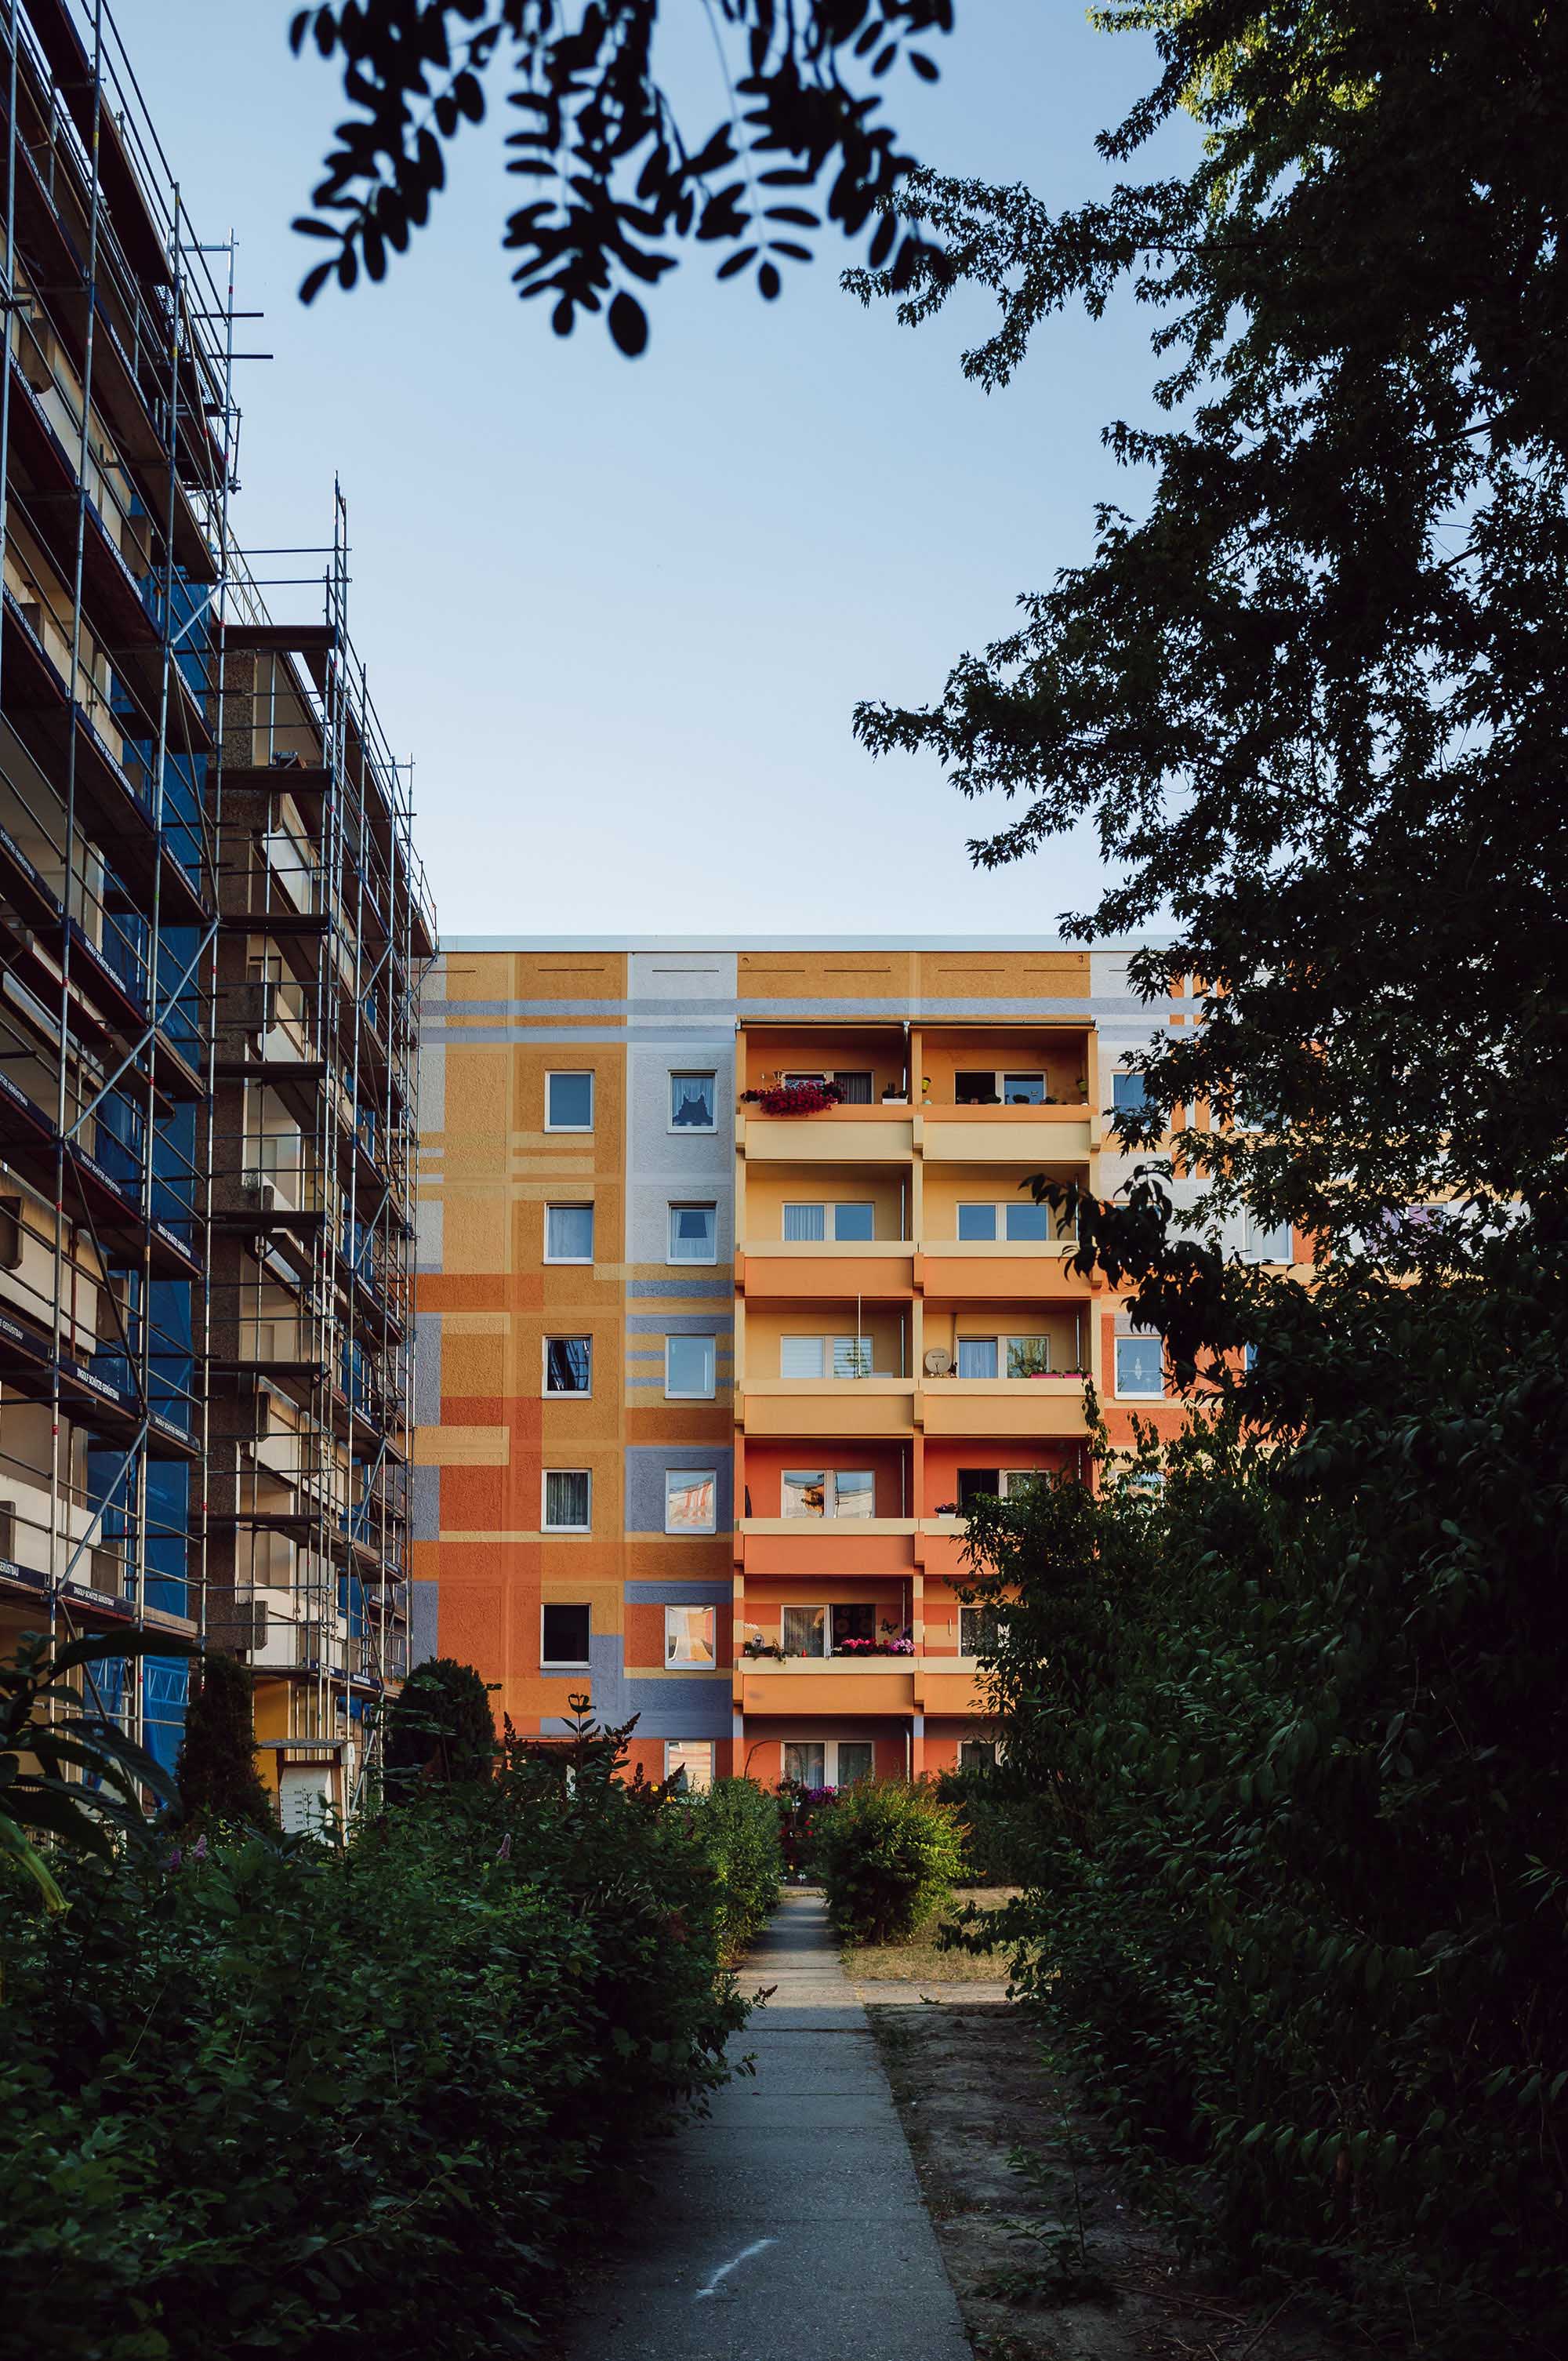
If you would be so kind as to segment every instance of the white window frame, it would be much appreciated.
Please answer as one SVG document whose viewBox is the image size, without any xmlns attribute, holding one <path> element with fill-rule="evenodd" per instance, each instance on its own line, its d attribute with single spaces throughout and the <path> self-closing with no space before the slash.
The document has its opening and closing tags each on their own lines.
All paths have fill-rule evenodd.
<svg viewBox="0 0 1568 2361">
<path fill-rule="evenodd" d="M 955 1337 L 954 1371 L 964 1382 L 988 1382 L 992 1380 L 964 1376 L 961 1367 L 962 1348 L 967 1345 L 991 1345 L 996 1356 L 997 1367 L 992 1376 L 1001 1376 L 1003 1358 L 1003 1340 L 1000 1334 L 967 1334 Z"/>
<path fill-rule="evenodd" d="M 799 1652 L 799 1662 L 828 1661 L 832 1656 L 830 1608 L 825 1602 L 792 1599 L 781 1605 L 780 1644 L 784 1647 L 784 1618 L 787 1613 L 821 1615 L 823 1645 L 819 1654 Z"/>
<path fill-rule="evenodd" d="M 863 1334 L 780 1334 L 780 1382 L 855 1382 L 872 1375 L 872 1340 Z M 786 1380 L 783 1367 L 784 1345 L 815 1344 L 818 1348 L 818 1364 L 815 1376 Z M 856 1366 L 839 1367 L 841 1362 Z"/>
<path fill-rule="evenodd" d="M 1004 1335 L 999 1340 L 1002 1349 L 999 1356 L 1003 1376 L 1013 1378 L 1012 1365 L 1014 1346 L 1043 1347 L 1047 1365 L 1046 1374 L 1050 1374 L 1052 1356 L 1049 1332 L 1023 1333 L 1015 1332 Z"/>
<path fill-rule="evenodd" d="M 666 1130 L 671 1136 L 709 1137 L 716 1136 L 719 1128 L 718 1113 L 718 1069 L 685 1067 L 667 1071 Z M 677 1124 L 674 1119 L 675 1085 L 684 1081 L 706 1081 L 711 1085 L 712 1120 L 706 1125 Z"/>
<path fill-rule="evenodd" d="M 665 1740 L 663 1751 L 663 1775 L 666 1780 L 674 1776 L 679 1768 L 687 1767 L 689 1793 L 706 1792 L 717 1776 L 716 1742 L 710 1739 L 698 1740 Z M 692 1778 L 690 1767 L 672 1759 L 682 1753 L 705 1751 L 707 1757 L 706 1777 L 700 1780 Z"/>
<path fill-rule="evenodd" d="M 781 1207 L 781 1238 L 783 1242 L 808 1246 L 829 1243 L 846 1243 L 860 1246 L 876 1242 L 876 1205 L 874 1200 L 849 1200 L 845 1201 L 803 1201 L 785 1203 Z M 823 1235 L 821 1238 L 792 1239 L 787 1238 L 787 1216 L 792 1212 L 805 1212 L 820 1210 L 823 1215 Z M 838 1217 L 840 1210 L 869 1210 L 872 1217 L 871 1237 L 860 1239 L 840 1239 L 838 1234 Z"/>
<path fill-rule="evenodd" d="M 781 1776 L 788 1775 L 784 1767 L 785 1760 L 784 1748 L 790 1745 L 821 1746 L 823 1752 L 823 1786 L 836 1788 L 843 1784 L 840 1774 L 840 1747 L 846 1745 L 870 1749 L 871 1758 L 870 1766 L 864 1776 L 873 1780 L 876 1775 L 875 1739 L 856 1738 L 845 1740 L 781 1740 Z"/>
<path fill-rule="evenodd" d="M 543 1398 L 548 1400 L 584 1400 L 592 1399 L 594 1366 L 593 1338 L 591 1334 L 555 1332 L 542 1336 L 542 1363 L 541 1386 Z M 578 1389 L 554 1389 L 550 1385 L 550 1346 L 555 1343 L 567 1344 L 584 1342 L 588 1353 L 588 1382 L 585 1388 Z"/>
<path fill-rule="evenodd" d="M 664 1663 L 666 1669 L 680 1665 L 704 1670 L 717 1669 L 718 1664 L 718 1609 L 715 1606 L 674 1605 L 666 1603 L 664 1609 Z M 692 1616 L 707 1618 L 707 1641 L 709 1652 L 706 1657 L 677 1653 L 673 1647 L 672 1618 L 679 1619 Z"/>
<path fill-rule="evenodd" d="M 546 1132 L 589 1134 L 594 1131 L 597 1110 L 597 1077 L 594 1069 L 547 1069 L 544 1085 L 544 1128 Z M 556 1079 L 587 1079 L 588 1085 L 588 1120 L 585 1123 L 556 1123 L 551 1116 L 551 1084 Z"/>
<path fill-rule="evenodd" d="M 1288 1267 L 1294 1263 L 1294 1226 L 1285 1222 L 1265 1225 L 1250 1209 L 1244 1213 L 1243 1259 L 1259 1266 Z M 1282 1252 L 1272 1251 L 1276 1246 L 1283 1246 Z"/>
<path fill-rule="evenodd" d="M 544 1229 L 543 1260 L 545 1264 L 556 1267 L 592 1268 L 595 1258 L 593 1248 L 597 1246 L 597 1226 L 596 1207 L 592 1201 L 564 1199 L 546 1202 L 544 1209 Z M 589 1214 L 590 1251 L 587 1256 L 554 1255 L 550 1250 L 550 1215 L 554 1211 L 568 1212 L 586 1212 Z"/>
<path fill-rule="evenodd" d="M 580 1466 L 553 1466 L 541 1470 L 541 1532 L 547 1533 L 587 1533 L 592 1531 L 593 1496 L 593 1475 L 591 1469 Z M 585 1478 L 587 1488 L 587 1514 L 585 1522 L 578 1524 L 553 1524 L 547 1521 L 548 1479 L 553 1477 L 579 1476 Z"/>
<path fill-rule="evenodd" d="M 717 1334 L 712 1332 L 671 1332 L 665 1337 L 664 1369 L 664 1395 L 666 1400 L 704 1400 L 715 1399 L 717 1390 Z M 709 1382 L 706 1388 L 696 1391 L 674 1389 L 671 1382 L 671 1346 L 676 1344 L 706 1344 L 708 1348 Z"/>
<path fill-rule="evenodd" d="M 1004 1499 L 1018 1497 L 1042 1477 L 1046 1471 L 1038 1468 L 1011 1468 L 1003 1467 L 999 1469 L 1000 1497 Z"/>
<path fill-rule="evenodd" d="M 666 1468 L 664 1472 L 664 1507 L 663 1530 L 665 1533 L 678 1535 L 713 1533 L 718 1531 L 718 1467 Z M 713 1521 L 705 1526 L 685 1524 L 672 1525 L 670 1521 L 670 1479 L 673 1476 L 680 1477 L 690 1485 L 706 1479 L 712 1485 Z"/>
<path fill-rule="evenodd" d="M 1163 1346 L 1157 1335 L 1135 1335 L 1114 1338 L 1113 1347 L 1116 1398 L 1124 1400 L 1151 1401 L 1164 1399 L 1166 1392 Z M 1121 1347 L 1132 1345 L 1154 1347 L 1160 1355 L 1160 1382 L 1157 1388 L 1124 1388 L 1122 1379 Z"/>
<path fill-rule="evenodd" d="M 560 1670 L 591 1670 L 592 1614 L 590 1602 L 578 1600 L 542 1600 L 540 1613 L 539 1660 L 542 1672 Z M 547 1657 L 544 1653 L 544 1614 L 546 1607 L 585 1607 L 588 1610 L 589 1655 L 580 1658 L 562 1658 Z"/>
<path fill-rule="evenodd" d="M 716 1201 L 685 1198 L 668 1201 L 668 1218 L 666 1268 L 712 1268 L 718 1260 L 718 1207 Z M 706 1255 L 676 1255 L 674 1250 L 675 1243 L 675 1215 L 685 1211 L 707 1211 L 712 1215 L 712 1250 Z"/>
</svg>

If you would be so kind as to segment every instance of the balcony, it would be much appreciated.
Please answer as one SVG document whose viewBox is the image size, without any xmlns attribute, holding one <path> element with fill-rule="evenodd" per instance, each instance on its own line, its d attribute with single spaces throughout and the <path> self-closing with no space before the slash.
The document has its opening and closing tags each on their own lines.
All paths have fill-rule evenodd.
<svg viewBox="0 0 1568 2361">
<path fill-rule="evenodd" d="M 784 1661 L 740 1659 L 734 1671 L 743 1713 L 803 1717 L 812 1715 L 907 1715 L 916 1709 L 916 1659 L 912 1657 L 863 1655 L 823 1658 L 790 1657 Z"/>
<path fill-rule="evenodd" d="M 870 1376 L 839 1379 L 793 1380 L 780 1379 L 745 1380 L 739 1391 L 742 1424 L 748 1435 L 789 1438 L 876 1436 L 902 1437 L 911 1430 L 916 1388 L 913 1378 Z"/>
<path fill-rule="evenodd" d="M 952 1377 L 926 1383 L 919 1390 L 915 1411 L 928 1436 L 985 1436 L 997 1438 L 1080 1437 L 1085 1431 L 1082 1376 L 1075 1374 L 1019 1378 L 970 1379 Z"/>
</svg>

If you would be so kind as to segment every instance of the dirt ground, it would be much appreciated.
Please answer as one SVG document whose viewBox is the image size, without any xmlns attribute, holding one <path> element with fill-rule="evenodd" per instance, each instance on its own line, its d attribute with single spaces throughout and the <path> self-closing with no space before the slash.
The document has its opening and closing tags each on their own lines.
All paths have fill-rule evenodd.
<svg viewBox="0 0 1568 2361">
<path fill-rule="evenodd" d="M 1033 2031 L 999 1981 L 950 1981 L 951 1954 L 933 1953 L 945 1976 L 893 1981 L 882 1958 L 862 1973 L 860 1952 L 845 1955 L 875 2032 L 977 2361 L 1351 2361 L 1376 2349 L 1357 2338 L 1328 2335 L 1288 2300 L 1248 2304 L 1211 2277 L 1187 2270 L 1120 2199 L 1092 2133 L 1043 2063 Z M 1036 2161 L 1021 2172 L 1014 2159 L 1021 2150 Z"/>
</svg>

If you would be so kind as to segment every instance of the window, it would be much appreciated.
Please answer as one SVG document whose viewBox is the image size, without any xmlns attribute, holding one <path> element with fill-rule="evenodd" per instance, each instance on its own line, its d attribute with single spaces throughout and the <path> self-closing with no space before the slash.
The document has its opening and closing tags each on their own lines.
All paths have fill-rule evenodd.
<svg viewBox="0 0 1568 2361">
<path fill-rule="evenodd" d="M 1144 1074 L 1121 1072 L 1113 1076 L 1113 1111 L 1142 1111 L 1147 1104 L 1146 1083 Z"/>
<path fill-rule="evenodd" d="M 955 1103 L 960 1104 L 995 1104 L 999 1096 L 996 1086 L 997 1078 L 994 1071 L 959 1071 L 955 1074 Z"/>
<path fill-rule="evenodd" d="M 666 1741 L 664 1763 L 665 1779 L 684 1785 L 685 1792 L 704 1792 L 711 1787 L 714 1775 L 714 1744 L 712 1741 Z"/>
<path fill-rule="evenodd" d="M 588 1531 L 590 1526 L 591 1478 L 587 1470 L 548 1470 L 543 1476 L 543 1531 Z"/>
<path fill-rule="evenodd" d="M 995 1768 L 998 1751 L 996 1741 L 972 1739 L 960 1741 L 959 1752 L 959 1764 L 961 1771 L 982 1771 Z"/>
<path fill-rule="evenodd" d="M 784 1204 L 783 1235 L 785 1242 L 820 1242 L 830 1237 L 839 1243 L 870 1241 L 874 1237 L 875 1207 L 869 1201 L 832 1204 Z"/>
<path fill-rule="evenodd" d="M 1024 1378 L 1048 1373 L 1050 1368 L 1049 1338 L 1044 1334 L 1016 1334 L 1006 1337 L 1006 1374 L 1011 1378 Z"/>
<path fill-rule="evenodd" d="M 828 1654 L 827 1609 L 820 1606 L 785 1606 L 782 1612 L 782 1643 L 787 1655 L 822 1659 Z"/>
<path fill-rule="evenodd" d="M 541 1665 L 587 1666 L 590 1659 L 590 1609 L 587 1604 L 546 1603 L 542 1607 Z"/>
<path fill-rule="evenodd" d="M 712 1667 L 717 1664 L 716 1633 L 716 1610 L 713 1607 L 667 1606 L 664 1610 L 666 1666 L 691 1665 Z"/>
<path fill-rule="evenodd" d="M 874 1643 L 877 1636 L 875 1608 L 870 1603 L 834 1604 L 830 1610 L 832 1647 L 835 1653 L 848 1647 L 850 1652 Z"/>
<path fill-rule="evenodd" d="M 957 1369 L 959 1378 L 981 1379 L 994 1379 L 999 1374 L 998 1340 L 994 1337 L 965 1337 L 958 1340 Z"/>
<path fill-rule="evenodd" d="M 591 1131 L 594 1121 L 594 1074 L 587 1071 L 550 1072 L 545 1077 L 545 1129 L 550 1130 Z"/>
<path fill-rule="evenodd" d="M 1247 1260 L 1263 1263 L 1290 1263 L 1293 1259 L 1293 1243 L 1290 1224 L 1266 1224 L 1250 1211 L 1245 1213 L 1244 1254 Z"/>
<path fill-rule="evenodd" d="M 870 1104 L 873 1095 L 873 1077 L 870 1071 L 834 1071 L 832 1079 L 839 1093 L 842 1103 L 848 1104 Z"/>
<path fill-rule="evenodd" d="M 716 1337 L 711 1334 L 669 1334 L 665 1341 L 665 1393 L 667 1398 L 711 1399 L 715 1392 L 716 1367 Z"/>
<path fill-rule="evenodd" d="M 836 1783 L 840 1788 L 872 1777 L 873 1766 L 873 1749 L 872 1741 L 839 1741 L 837 1747 Z"/>
<path fill-rule="evenodd" d="M 875 1513 L 875 1479 L 873 1471 L 784 1471 L 781 1480 L 783 1517 L 872 1518 Z"/>
<path fill-rule="evenodd" d="M 862 1336 L 841 1335 L 828 1339 L 831 1350 L 831 1373 L 835 1379 L 867 1378 L 872 1375 L 872 1346 L 870 1341 Z"/>
<path fill-rule="evenodd" d="M 594 1253 L 594 1207 L 590 1204 L 549 1204 L 545 1213 L 545 1262 L 591 1264 Z"/>
<path fill-rule="evenodd" d="M 1007 1621 L 993 1604 L 959 1606 L 959 1652 L 966 1657 L 993 1654 L 1007 1632 Z"/>
<path fill-rule="evenodd" d="M 965 1515 L 976 1497 L 999 1498 L 1001 1494 L 1001 1471 L 995 1467 L 984 1468 L 960 1468 L 958 1472 L 959 1514 Z"/>
<path fill-rule="evenodd" d="M 871 1340 L 849 1334 L 827 1337 L 789 1335 L 780 1338 L 780 1378 L 797 1380 L 821 1379 L 826 1370 L 834 1379 L 851 1379 L 872 1375 Z"/>
<path fill-rule="evenodd" d="M 670 1469 L 665 1471 L 665 1529 L 666 1532 L 713 1532 L 716 1529 L 716 1472 L 711 1469 L 697 1471 Z"/>
<path fill-rule="evenodd" d="M 1046 1074 L 1042 1071 L 1003 1074 L 1001 1093 L 1003 1103 L 1009 1104 L 1043 1104 L 1046 1097 Z"/>
<path fill-rule="evenodd" d="M 820 1788 L 826 1785 L 826 1749 L 823 1741 L 789 1741 L 784 1745 L 784 1777 L 807 1788 Z"/>
<path fill-rule="evenodd" d="M 1157 1398 L 1164 1394 L 1163 1347 L 1160 1338 L 1124 1337 L 1115 1339 L 1115 1374 L 1117 1393 L 1122 1396 Z"/>
<path fill-rule="evenodd" d="M 1001 1205 L 991 1203 L 959 1203 L 957 1209 L 957 1235 L 959 1240 L 994 1242 L 1002 1238 L 1014 1243 L 1047 1242 L 1053 1237 L 1051 1210 L 1046 1203 L 1010 1202 Z"/>
<path fill-rule="evenodd" d="M 550 1395 L 588 1395 L 591 1390 L 591 1338 L 585 1336 L 550 1337 L 544 1340 L 544 1391 Z"/>
<path fill-rule="evenodd" d="M 712 1263 L 716 1260 L 717 1211 L 714 1202 L 671 1203 L 668 1261 L 700 1263 Z"/>
<path fill-rule="evenodd" d="M 711 1132 L 717 1128 L 717 1077 L 713 1071 L 673 1071 L 670 1076 L 670 1105 L 669 1126 L 672 1130 L 687 1129 Z"/>
<path fill-rule="evenodd" d="M 955 1075 L 955 1102 L 959 1104 L 1042 1104 L 1046 1097 L 1047 1074 L 1039 1069 L 1011 1072 L 990 1071 L 958 1071 Z"/>
<path fill-rule="evenodd" d="M 0 1197 L 0 1268 L 15 1270 L 20 1268 L 23 1255 L 23 1227 L 21 1216 L 21 1201 L 19 1196 Z"/>
<path fill-rule="evenodd" d="M 1033 1488 L 1040 1479 L 1042 1471 L 1035 1468 L 1005 1469 L 1001 1471 L 1001 1497 L 1004 1499 L 1017 1498 Z"/>
<path fill-rule="evenodd" d="M 784 1380 L 799 1380 L 821 1379 L 824 1371 L 826 1340 L 818 1335 L 786 1335 L 780 1338 L 780 1376 Z"/>
</svg>

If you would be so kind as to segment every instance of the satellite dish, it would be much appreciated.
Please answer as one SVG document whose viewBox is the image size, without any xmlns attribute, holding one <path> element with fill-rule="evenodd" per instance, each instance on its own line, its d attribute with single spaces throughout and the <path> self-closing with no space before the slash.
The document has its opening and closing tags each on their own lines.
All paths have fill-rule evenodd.
<svg viewBox="0 0 1568 2361">
<path fill-rule="evenodd" d="M 945 1349 L 934 1348 L 925 1353 L 924 1365 L 927 1375 L 937 1377 L 945 1377 L 952 1367 L 951 1356 Z"/>
</svg>

